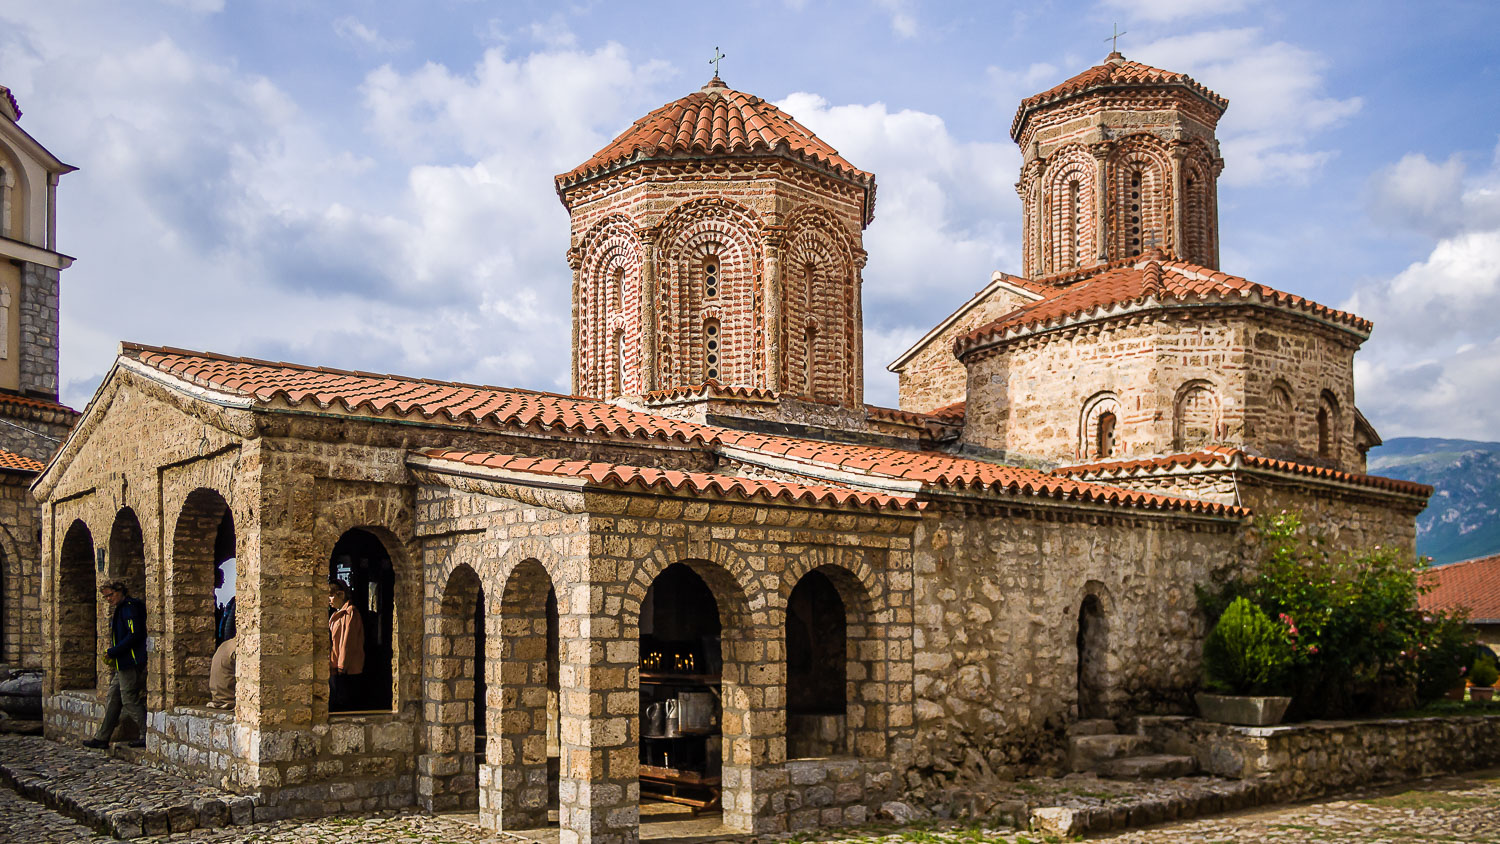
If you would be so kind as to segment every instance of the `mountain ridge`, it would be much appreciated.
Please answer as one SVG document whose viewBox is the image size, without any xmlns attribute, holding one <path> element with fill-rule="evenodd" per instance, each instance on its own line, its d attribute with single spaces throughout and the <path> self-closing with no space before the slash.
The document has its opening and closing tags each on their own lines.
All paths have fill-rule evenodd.
<svg viewBox="0 0 1500 844">
<path fill-rule="evenodd" d="M 1373 474 L 1432 485 L 1435 490 L 1427 508 L 1417 519 L 1417 552 L 1433 558 L 1434 565 L 1438 565 L 1500 553 L 1500 443 L 1444 438 L 1402 437 L 1389 440 L 1369 452 L 1368 471 Z"/>
</svg>

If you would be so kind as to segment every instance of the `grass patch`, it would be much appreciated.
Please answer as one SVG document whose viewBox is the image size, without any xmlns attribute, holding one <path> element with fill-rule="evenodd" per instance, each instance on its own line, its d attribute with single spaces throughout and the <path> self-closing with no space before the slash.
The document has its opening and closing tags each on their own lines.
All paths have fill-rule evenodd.
<svg viewBox="0 0 1500 844">
<path fill-rule="evenodd" d="M 1442 810 L 1459 810 L 1471 808 L 1493 806 L 1493 798 L 1489 796 L 1481 796 L 1443 791 L 1414 790 L 1380 797 L 1365 799 L 1359 802 L 1378 807 L 1403 810 L 1428 808 Z"/>
</svg>

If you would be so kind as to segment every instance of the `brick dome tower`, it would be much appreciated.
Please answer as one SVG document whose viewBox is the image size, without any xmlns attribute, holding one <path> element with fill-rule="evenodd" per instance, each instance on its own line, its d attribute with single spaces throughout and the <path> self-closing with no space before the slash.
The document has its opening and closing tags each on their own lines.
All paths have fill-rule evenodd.
<svg viewBox="0 0 1500 844">
<path fill-rule="evenodd" d="M 862 407 L 861 271 L 866 259 L 861 234 L 872 218 L 876 182 L 788 115 L 762 99 L 727 87 L 717 76 L 701 89 L 647 114 L 581 166 L 556 178 L 557 191 L 571 218 L 570 264 L 573 269 L 573 392 L 604 398 L 711 392 L 751 396 L 762 402 L 788 398 L 844 407 Z"/>
<path fill-rule="evenodd" d="M 1218 269 L 1217 177 L 1223 166 L 1214 132 L 1228 101 L 1185 75 L 1129 61 L 1116 51 L 1105 62 L 1020 103 L 1010 134 L 1023 151 L 1023 166 L 1017 188 L 1023 203 L 1023 270 L 1033 279 L 1133 257 L 1157 247 L 1193 264 Z"/>
</svg>

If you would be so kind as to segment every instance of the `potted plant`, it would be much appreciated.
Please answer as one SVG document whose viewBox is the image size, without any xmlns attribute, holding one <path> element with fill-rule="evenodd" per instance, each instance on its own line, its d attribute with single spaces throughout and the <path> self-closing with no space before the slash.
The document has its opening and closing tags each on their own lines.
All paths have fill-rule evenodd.
<svg viewBox="0 0 1500 844">
<path fill-rule="evenodd" d="M 1471 701 L 1488 701 L 1493 699 L 1494 693 L 1494 685 L 1500 678 L 1500 669 L 1497 665 L 1494 657 L 1482 655 L 1475 660 L 1468 674 L 1469 681 L 1472 685 L 1469 690 Z"/>
<path fill-rule="evenodd" d="M 1199 693 L 1196 698 L 1202 717 L 1215 722 L 1253 726 L 1266 726 L 1279 723 L 1291 701 L 1291 697 L 1282 695 L 1288 671 L 1295 657 L 1295 646 L 1288 637 L 1296 631 L 1272 621 L 1259 607 L 1244 597 L 1239 597 L 1227 608 L 1204 644 L 1204 664 L 1208 691 Z"/>
</svg>

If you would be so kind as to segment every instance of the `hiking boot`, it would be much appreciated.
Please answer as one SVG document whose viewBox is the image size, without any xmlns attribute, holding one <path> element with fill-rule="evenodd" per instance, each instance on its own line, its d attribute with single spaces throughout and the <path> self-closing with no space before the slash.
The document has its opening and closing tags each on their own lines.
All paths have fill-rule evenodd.
<svg viewBox="0 0 1500 844">
<path fill-rule="evenodd" d="M 128 742 L 128 747 L 137 748 L 142 748 L 146 747 L 146 743 L 145 739 L 139 738 Z"/>
<path fill-rule="evenodd" d="M 94 738 L 90 738 L 83 741 L 82 744 L 85 748 L 100 749 L 107 748 L 108 742 Z"/>
</svg>

